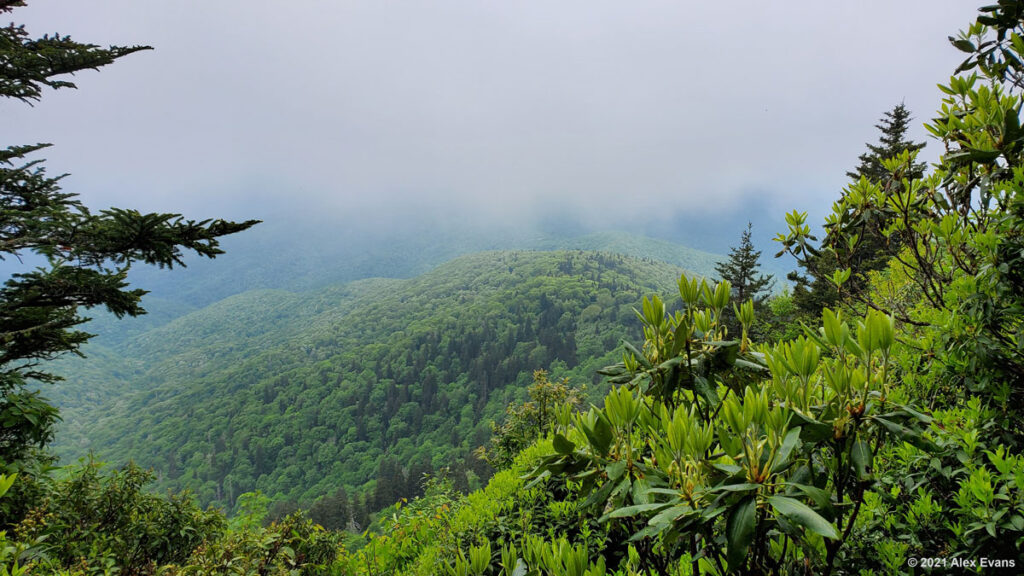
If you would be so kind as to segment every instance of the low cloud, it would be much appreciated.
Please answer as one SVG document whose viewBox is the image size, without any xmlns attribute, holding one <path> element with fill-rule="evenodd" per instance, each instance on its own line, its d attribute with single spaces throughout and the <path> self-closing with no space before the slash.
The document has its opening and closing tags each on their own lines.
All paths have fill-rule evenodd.
<svg viewBox="0 0 1024 576">
<path fill-rule="evenodd" d="M 681 212 L 709 215 L 743 213 L 753 197 L 768 196 L 773 206 L 825 206 L 836 196 L 883 112 L 903 100 L 921 123 L 939 105 L 936 83 L 946 79 L 959 60 L 945 38 L 973 20 L 975 7 L 951 1 L 827 3 L 817 2 L 698 4 L 661 1 L 476 2 L 458 1 L 263 2 L 178 0 L 158 3 L 115 0 L 93 3 L 53 0 L 17 10 L 11 15 L 37 33 L 60 31 L 83 41 L 107 44 L 153 44 L 157 51 L 136 54 L 97 73 L 78 74 L 80 90 L 52 93 L 34 107 L 0 102 L 8 144 L 50 140 L 50 170 L 73 173 L 66 185 L 92 205 L 132 205 L 146 209 L 268 217 L 283 206 L 386 220 L 390 210 L 478 214 L 482 218 L 510 219 L 565 212 L 585 221 L 670 221 Z"/>
</svg>

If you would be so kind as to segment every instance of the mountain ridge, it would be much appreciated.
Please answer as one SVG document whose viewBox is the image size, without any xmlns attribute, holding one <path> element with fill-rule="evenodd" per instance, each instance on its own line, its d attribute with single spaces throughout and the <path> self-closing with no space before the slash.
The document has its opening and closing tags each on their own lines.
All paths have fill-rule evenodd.
<svg viewBox="0 0 1024 576">
<path fill-rule="evenodd" d="M 671 295 L 682 269 L 665 263 L 604 252 L 576 251 L 494 251 L 465 255 L 411 279 L 369 279 L 304 293 L 275 290 L 246 291 L 135 337 L 125 348 L 136 369 L 126 374 L 112 402 L 74 407 L 75 389 L 88 383 L 70 380 L 61 406 L 67 422 L 57 446 L 66 460 L 94 451 L 153 467 L 160 476 L 159 488 L 194 489 L 202 501 L 230 507 L 238 493 L 258 489 L 282 499 L 308 501 L 342 486 L 355 489 L 373 482 L 380 459 L 389 454 L 408 462 L 428 459 L 434 468 L 450 465 L 478 466 L 467 462 L 473 449 L 487 440 L 490 424 L 510 401 L 520 399 L 534 369 L 544 368 L 580 383 L 592 384 L 595 369 L 618 360 L 618 341 L 639 337 L 633 310 L 645 294 Z M 226 341 L 219 330 L 239 331 L 238 341 Z"/>
</svg>

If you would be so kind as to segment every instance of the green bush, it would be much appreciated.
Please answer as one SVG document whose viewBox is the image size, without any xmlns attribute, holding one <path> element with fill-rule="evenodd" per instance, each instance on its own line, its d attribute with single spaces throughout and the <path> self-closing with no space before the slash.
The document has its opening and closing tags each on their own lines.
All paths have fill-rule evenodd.
<svg viewBox="0 0 1024 576">
<path fill-rule="evenodd" d="M 65 478 L 52 482 L 42 500 L 15 529 L 22 542 L 37 542 L 35 559 L 41 566 L 83 569 L 116 568 L 123 574 L 153 574 L 157 566 L 184 561 L 198 545 L 221 536 L 226 526 L 221 513 L 199 509 L 189 494 L 159 496 L 144 491 L 145 485 L 153 480 L 153 474 L 131 464 L 119 470 L 105 470 L 103 464 L 91 460 L 67 469 Z"/>
<path fill-rule="evenodd" d="M 247 576 L 251 575 L 272 576 L 317 576 L 337 573 L 333 567 L 339 551 L 340 534 L 324 530 L 300 513 L 295 513 L 264 528 L 250 524 L 231 530 L 222 538 L 200 545 L 180 568 L 169 567 L 162 573 L 167 575 L 218 576 Z"/>
<path fill-rule="evenodd" d="M 688 555 L 695 573 L 775 573 L 807 566 L 826 574 L 835 569 L 869 489 L 875 483 L 875 456 L 886 443 L 911 442 L 924 448 L 931 445 L 921 433 L 929 417 L 890 400 L 890 353 L 896 338 L 892 319 L 872 310 L 854 327 L 827 309 L 820 329 L 790 342 L 755 350 L 746 339 L 722 342 L 721 314 L 728 302 L 728 287 L 681 279 L 680 293 L 686 309 L 669 315 L 658 297 L 645 301 L 642 315 L 646 340 L 642 348 L 631 347 L 622 364 L 604 370 L 618 386 L 605 400 L 604 407 L 577 416 L 574 429 L 566 436 L 555 435 L 554 450 L 533 473 L 539 481 L 549 475 L 579 482 L 579 496 L 609 528 L 634 541 L 644 566 L 664 572 Z M 752 308 L 744 305 L 737 315 L 745 325 L 754 322 Z"/>
</svg>

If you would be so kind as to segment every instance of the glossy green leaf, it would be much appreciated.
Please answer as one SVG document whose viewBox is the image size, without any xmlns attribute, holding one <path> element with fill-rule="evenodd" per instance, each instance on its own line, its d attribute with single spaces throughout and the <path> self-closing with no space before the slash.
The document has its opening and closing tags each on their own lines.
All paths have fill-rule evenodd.
<svg viewBox="0 0 1024 576">
<path fill-rule="evenodd" d="M 687 340 L 689 337 L 691 325 L 685 320 L 678 324 L 673 334 L 673 342 L 672 355 L 677 355 L 684 351 Z"/>
<path fill-rule="evenodd" d="M 635 516 L 642 513 L 656 510 L 660 510 L 671 505 L 667 503 L 648 503 L 646 504 L 639 504 L 616 509 L 605 515 L 605 518 L 619 518 Z"/>
<path fill-rule="evenodd" d="M 738 568 L 746 554 L 755 531 L 756 525 L 757 499 L 752 495 L 746 497 L 730 509 L 727 519 L 726 528 L 727 546 L 727 557 L 730 570 Z"/>
<path fill-rule="evenodd" d="M 949 41 L 958 49 L 963 52 L 968 53 L 973 53 L 976 49 L 974 44 L 968 40 L 962 39 L 956 39 L 950 36 Z"/>
<path fill-rule="evenodd" d="M 827 519 L 831 519 L 835 517 L 835 509 L 832 503 L 832 494 L 824 489 L 809 485 L 787 481 L 786 486 L 791 488 L 795 488 L 811 499 L 822 515 Z"/>
<path fill-rule="evenodd" d="M 607 456 L 613 438 L 613 431 L 610 424 L 602 413 L 598 415 L 594 422 L 593 428 L 585 425 L 581 427 L 590 445 L 602 456 Z"/>
<path fill-rule="evenodd" d="M 611 377 L 620 376 L 627 373 L 625 366 L 621 363 L 605 367 L 596 371 L 598 374 Z"/>
<path fill-rule="evenodd" d="M 557 433 L 554 435 L 553 446 L 556 452 L 563 454 L 569 454 L 575 451 L 576 445 L 561 434 Z"/>
<path fill-rule="evenodd" d="M 790 465 L 790 458 L 794 449 L 800 445 L 801 427 L 796 427 L 788 431 L 776 455 L 771 472 L 776 473 L 780 472 Z"/>
<path fill-rule="evenodd" d="M 794 411 L 792 414 L 792 422 L 801 430 L 800 439 L 806 442 L 814 443 L 833 437 L 833 430 L 832 426 L 813 419 L 801 413 Z"/>
<path fill-rule="evenodd" d="M 808 506 L 797 500 L 783 496 L 769 496 L 768 501 L 777 514 L 785 517 L 791 522 L 815 533 L 831 539 L 839 539 L 839 534 L 835 527 L 823 517 Z"/>
<path fill-rule="evenodd" d="M 626 463 L 623 459 L 607 465 L 606 470 L 610 481 L 616 481 L 623 475 L 626 469 Z"/>
<path fill-rule="evenodd" d="M 851 449 L 850 457 L 859 481 L 865 481 L 869 480 L 871 476 L 873 455 L 870 447 L 866 441 L 862 440 L 858 440 Z"/>
<path fill-rule="evenodd" d="M 599 505 L 603 508 L 612 492 L 615 487 L 615 483 L 613 481 L 609 480 L 602 485 L 599 489 L 594 492 L 583 502 L 582 506 L 586 508 L 595 505 Z"/>
<path fill-rule="evenodd" d="M 872 420 L 879 424 L 898 439 L 908 443 L 923 450 L 931 452 L 937 451 L 938 447 L 933 443 L 923 437 L 920 432 L 915 431 L 902 425 L 880 417 L 876 417 Z"/>
<path fill-rule="evenodd" d="M 696 390 L 708 403 L 711 407 L 717 407 L 720 401 L 716 387 L 709 382 L 705 377 L 697 377 L 694 381 L 694 385 Z"/>
<path fill-rule="evenodd" d="M 932 417 L 910 407 L 905 405 L 892 402 L 889 403 L 897 407 L 901 410 L 901 411 L 923 423 L 929 423 L 933 421 Z"/>
<path fill-rule="evenodd" d="M 729 484 L 716 486 L 708 490 L 709 493 L 726 492 L 746 492 L 755 491 L 762 487 L 761 485 L 756 483 L 741 483 L 739 484 Z"/>
<path fill-rule="evenodd" d="M 8 475 L 0 474 L 0 497 L 3 497 L 9 490 L 13 485 L 18 475 L 17 473 Z"/>
<path fill-rule="evenodd" d="M 735 367 L 742 368 L 759 372 L 767 372 L 768 368 L 765 366 L 757 363 L 742 359 L 737 359 L 735 362 Z"/>
<path fill-rule="evenodd" d="M 653 526 L 669 526 L 676 522 L 684 515 L 694 513 L 694 509 L 686 504 L 678 504 L 660 512 L 649 520 L 649 524 Z"/>
<path fill-rule="evenodd" d="M 645 369 L 650 369 L 653 367 L 650 362 L 643 353 L 632 344 L 630 342 L 623 340 L 622 344 L 626 349 Z"/>
</svg>

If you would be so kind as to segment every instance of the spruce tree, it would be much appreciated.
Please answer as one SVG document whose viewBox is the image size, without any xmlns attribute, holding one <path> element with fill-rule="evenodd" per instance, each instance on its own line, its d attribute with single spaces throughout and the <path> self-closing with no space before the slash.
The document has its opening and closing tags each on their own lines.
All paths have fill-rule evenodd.
<svg viewBox="0 0 1024 576">
<path fill-rule="evenodd" d="M 847 176 L 854 180 L 864 177 L 877 184 L 883 183 L 888 178 L 888 174 L 882 165 L 882 160 L 894 157 L 905 151 L 915 152 L 924 148 L 926 143 L 916 143 L 906 138 L 912 117 L 905 104 L 901 103 L 885 113 L 879 124 L 874 125 L 881 131 L 878 144 L 866 144 L 868 151 L 859 156 L 860 165 L 854 170 L 847 172 Z M 908 175 L 909 179 L 919 178 L 924 174 L 925 163 L 914 163 Z"/>
<path fill-rule="evenodd" d="M 756 309 L 762 307 L 767 299 L 773 279 L 771 275 L 760 274 L 760 259 L 761 251 L 756 250 L 751 240 L 752 225 L 749 221 L 747 228 L 742 232 L 739 246 L 730 248 L 728 259 L 715 265 L 718 281 L 729 281 L 732 290 L 731 301 L 736 304 L 740 304 L 748 300 L 752 300 Z M 738 335 L 740 327 L 730 306 L 726 308 L 724 319 L 730 335 Z"/>
<path fill-rule="evenodd" d="M 317 500 L 309 509 L 308 514 L 312 521 L 329 530 L 345 530 L 349 523 L 349 502 L 346 490 L 342 486 L 331 495 L 326 495 Z"/>
<path fill-rule="evenodd" d="M 856 231 L 860 240 L 854 247 L 839 246 L 838 250 L 842 257 L 842 264 L 834 257 L 809 256 L 803 265 L 807 274 L 792 273 L 787 277 L 795 283 L 793 294 L 794 302 L 802 312 L 817 317 L 825 307 L 834 307 L 840 302 L 840 294 L 829 279 L 836 270 L 849 267 L 855 273 L 843 286 L 845 294 L 858 297 L 867 285 L 866 272 L 883 269 L 888 262 L 904 246 L 900 236 L 886 236 L 883 232 L 888 223 L 876 217 L 863 219 Z M 868 151 L 859 156 L 859 166 L 846 174 L 856 182 L 862 178 L 880 187 L 888 196 L 900 190 L 902 179 L 894 179 L 883 166 L 883 160 L 894 158 L 905 152 L 916 152 L 924 148 L 925 142 L 916 143 L 906 137 L 913 117 L 904 104 L 900 103 L 885 113 L 876 127 L 881 133 L 877 144 L 866 144 Z M 900 176 L 911 179 L 921 178 L 926 167 L 923 162 L 911 161 Z"/>
<path fill-rule="evenodd" d="M 417 459 L 410 465 L 406 478 L 406 485 L 402 497 L 411 499 L 424 495 L 424 484 L 426 478 L 433 475 L 433 470 L 429 456 L 424 455 Z"/>
<path fill-rule="evenodd" d="M 882 188 L 888 198 L 902 189 L 902 178 L 919 179 L 924 175 L 925 163 L 911 161 L 898 178 L 894 178 L 882 165 L 883 160 L 894 158 L 906 152 L 914 153 L 924 148 L 925 143 L 916 143 L 906 138 L 912 117 L 902 102 L 887 113 L 876 126 L 881 132 L 878 145 L 867 144 L 869 151 L 859 157 L 860 164 L 856 170 L 846 174 L 856 182 L 862 178 Z M 882 218 L 879 211 L 877 216 L 864 219 L 858 230 L 860 241 L 856 246 L 844 253 L 844 264 L 862 273 L 883 269 L 891 257 L 897 254 L 904 244 L 899 235 L 886 237 L 882 231 L 890 224 Z M 850 289 L 859 289 L 863 283 L 863 278 L 855 278 Z"/>
<path fill-rule="evenodd" d="M 371 496 L 365 493 L 361 498 L 358 494 L 352 497 L 351 521 L 348 529 L 353 532 L 358 533 L 369 527 L 370 519 L 370 514 L 369 510 L 370 504 L 369 500 Z"/>
<path fill-rule="evenodd" d="M 39 384 L 61 380 L 46 369 L 46 362 L 66 353 L 75 353 L 92 336 L 78 328 L 87 320 L 79 311 L 101 306 L 118 317 L 145 314 L 140 302 L 145 290 L 130 288 L 126 279 L 129 267 L 136 261 L 168 268 L 182 264 L 186 249 L 210 258 L 222 253 L 217 238 L 249 228 L 256 220 L 238 223 L 219 220 L 192 221 L 175 214 L 144 214 L 131 209 L 113 208 L 94 213 L 72 194 L 61 190 L 63 176 L 49 177 L 40 159 L 30 157 L 50 144 L 29 144 L 0 148 L 0 259 L 46 263 L 13 275 L 0 289 L 0 473 L 15 472 L 46 459 L 40 450 L 52 437 L 58 411 L 37 391 Z M 76 88 L 67 78 L 71 73 L 98 68 L 130 54 L 150 48 L 143 46 L 101 48 L 58 35 L 32 38 L 23 26 L 12 24 L 0 28 L 0 97 L 30 104 L 42 98 L 43 90 Z M 0 17 L 26 4 L 22 1 L 0 0 Z"/>
<path fill-rule="evenodd" d="M 379 463 L 373 495 L 372 506 L 374 510 L 380 510 L 393 504 L 402 498 L 406 483 L 406 478 L 399 460 L 393 456 L 383 456 Z"/>
</svg>

